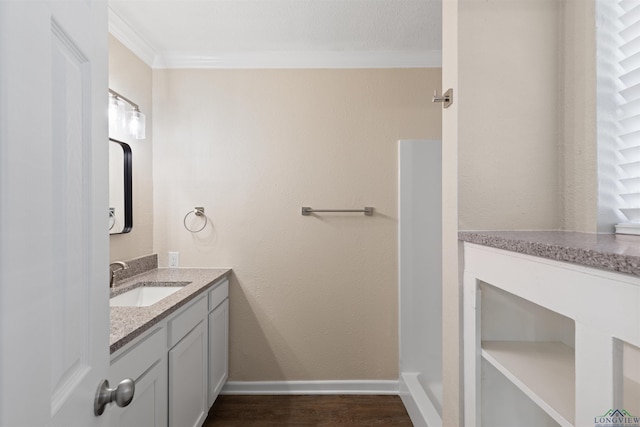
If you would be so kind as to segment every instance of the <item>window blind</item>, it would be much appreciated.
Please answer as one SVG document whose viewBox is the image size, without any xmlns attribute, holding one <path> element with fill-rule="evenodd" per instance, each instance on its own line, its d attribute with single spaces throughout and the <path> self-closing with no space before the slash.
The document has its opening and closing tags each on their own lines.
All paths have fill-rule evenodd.
<svg viewBox="0 0 640 427">
<path fill-rule="evenodd" d="M 618 144 L 620 181 L 620 197 L 623 204 L 620 209 L 629 222 L 616 225 L 616 232 L 628 234 L 640 234 L 640 0 L 623 0 L 618 2 L 619 10 L 619 43 L 618 54 L 619 76 L 618 74 L 619 96 Z"/>
</svg>

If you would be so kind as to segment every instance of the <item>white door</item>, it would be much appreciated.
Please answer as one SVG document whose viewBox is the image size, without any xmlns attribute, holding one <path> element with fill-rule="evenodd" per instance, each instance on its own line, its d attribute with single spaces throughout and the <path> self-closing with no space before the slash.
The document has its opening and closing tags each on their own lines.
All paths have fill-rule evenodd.
<svg viewBox="0 0 640 427">
<path fill-rule="evenodd" d="M 105 0 L 0 0 L 0 425 L 4 427 L 27 426 L 106 426 L 106 417 L 93 416 L 93 401 L 99 381 L 106 377 L 109 357 L 108 344 L 109 322 L 108 302 L 107 125 L 107 13 Z"/>
</svg>

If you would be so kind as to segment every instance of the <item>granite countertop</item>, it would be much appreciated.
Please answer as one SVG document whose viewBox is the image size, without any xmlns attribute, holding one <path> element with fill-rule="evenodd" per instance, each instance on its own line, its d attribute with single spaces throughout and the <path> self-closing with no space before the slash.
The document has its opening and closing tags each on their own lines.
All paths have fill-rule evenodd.
<svg viewBox="0 0 640 427">
<path fill-rule="evenodd" d="M 217 281 L 232 274 L 230 269 L 194 268 L 156 268 L 146 272 L 118 281 L 111 291 L 113 297 L 135 287 L 134 285 L 140 282 L 190 282 L 180 290 L 160 301 L 148 307 L 110 307 L 110 352 L 113 353 L 170 314 L 209 288 Z"/>
<path fill-rule="evenodd" d="M 640 276 L 640 236 L 572 232 L 562 231 L 460 231 L 458 235 L 459 240 L 467 242 L 549 259 L 638 276 Z"/>
</svg>

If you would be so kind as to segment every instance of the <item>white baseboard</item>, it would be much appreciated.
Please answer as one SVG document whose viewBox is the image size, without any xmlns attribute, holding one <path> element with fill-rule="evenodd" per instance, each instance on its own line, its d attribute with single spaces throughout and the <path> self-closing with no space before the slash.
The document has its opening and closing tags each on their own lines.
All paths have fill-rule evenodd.
<svg viewBox="0 0 640 427">
<path fill-rule="evenodd" d="M 399 382 L 399 394 L 414 426 L 415 427 L 442 427 L 442 420 L 427 394 L 418 380 L 418 374 L 412 373 L 402 373 Z"/>
<path fill-rule="evenodd" d="M 220 394 L 235 395 L 294 395 L 349 394 L 392 395 L 398 395 L 398 380 L 351 380 L 343 381 L 338 380 L 336 381 L 230 381 L 225 384 Z"/>
</svg>

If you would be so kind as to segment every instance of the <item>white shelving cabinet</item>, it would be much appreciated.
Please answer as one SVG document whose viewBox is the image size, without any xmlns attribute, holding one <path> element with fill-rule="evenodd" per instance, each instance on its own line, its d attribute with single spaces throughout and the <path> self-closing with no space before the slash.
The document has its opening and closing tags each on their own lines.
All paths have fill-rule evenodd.
<svg viewBox="0 0 640 427">
<path fill-rule="evenodd" d="M 464 316 L 465 426 L 594 426 L 594 418 L 612 409 L 625 409 L 629 412 L 638 411 L 636 401 L 640 389 L 636 367 L 640 353 L 637 347 L 640 342 L 640 278 L 478 245 L 466 242 L 464 246 Z"/>
</svg>

